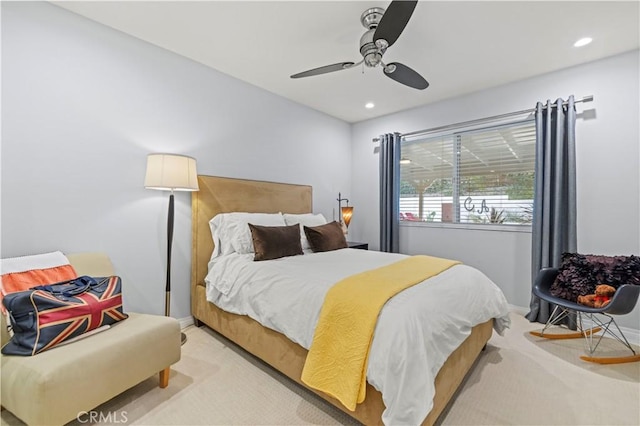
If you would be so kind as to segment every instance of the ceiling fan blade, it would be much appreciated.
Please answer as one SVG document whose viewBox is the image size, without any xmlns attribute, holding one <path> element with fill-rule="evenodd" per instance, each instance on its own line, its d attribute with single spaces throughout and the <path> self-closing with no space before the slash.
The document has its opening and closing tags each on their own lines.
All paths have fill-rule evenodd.
<svg viewBox="0 0 640 426">
<path fill-rule="evenodd" d="M 354 65 L 354 62 L 342 62 L 334 64 L 320 67 L 309 70 L 299 73 L 290 76 L 290 78 L 300 78 L 318 75 L 336 71 L 338 71 L 350 68 Z"/>
<path fill-rule="evenodd" d="M 386 40 L 387 44 L 385 48 L 394 44 L 406 26 L 418 2 L 416 1 L 393 0 L 386 9 L 375 31 L 373 38 L 374 42 L 381 40 Z"/>
<path fill-rule="evenodd" d="M 422 90 L 427 88 L 429 84 L 421 75 L 412 69 L 400 63 L 391 63 L 383 67 L 384 73 L 388 77 L 400 83 L 416 89 Z"/>
</svg>

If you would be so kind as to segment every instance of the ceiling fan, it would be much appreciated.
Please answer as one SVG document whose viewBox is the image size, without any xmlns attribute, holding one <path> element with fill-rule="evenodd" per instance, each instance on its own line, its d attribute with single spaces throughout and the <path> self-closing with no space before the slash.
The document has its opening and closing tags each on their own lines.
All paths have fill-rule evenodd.
<svg viewBox="0 0 640 426">
<path fill-rule="evenodd" d="M 430 85 L 420 74 L 403 64 L 396 62 L 386 64 L 381 60 L 387 48 L 394 44 L 406 26 L 418 2 L 416 1 L 393 0 L 386 9 L 376 7 L 365 10 L 361 16 L 360 20 L 363 26 L 368 29 L 360 39 L 360 52 L 363 58 L 360 62 L 342 62 L 316 68 L 292 75 L 293 79 L 318 75 L 353 68 L 363 63 L 368 67 L 375 67 L 381 64 L 384 75 L 404 85 L 421 90 L 426 88 Z"/>
</svg>

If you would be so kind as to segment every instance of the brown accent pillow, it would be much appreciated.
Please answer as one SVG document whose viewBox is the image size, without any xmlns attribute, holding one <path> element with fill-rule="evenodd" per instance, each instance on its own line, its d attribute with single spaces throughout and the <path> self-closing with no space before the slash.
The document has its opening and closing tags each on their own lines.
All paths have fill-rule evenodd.
<svg viewBox="0 0 640 426">
<path fill-rule="evenodd" d="M 314 227 L 310 227 L 304 226 L 304 231 L 313 252 L 322 252 L 340 249 L 348 247 L 342 228 L 338 222 L 334 221 L 326 224 Z"/>
<path fill-rule="evenodd" d="M 263 226 L 255 225 L 248 223 L 251 232 L 255 254 L 254 261 L 270 260 L 290 256 L 299 255 L 303 254 L 298 224 L 287 226 Z"/>
</svg>

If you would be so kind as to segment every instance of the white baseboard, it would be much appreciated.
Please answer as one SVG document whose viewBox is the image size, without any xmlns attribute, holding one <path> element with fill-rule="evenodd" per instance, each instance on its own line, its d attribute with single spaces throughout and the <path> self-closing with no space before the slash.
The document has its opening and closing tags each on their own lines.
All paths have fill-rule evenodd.
<svg viewBox="0 0 640 426">
<path fill-rule="evenodd" d="M 178 320 L 180 324 L 181 330 L 183 330 L 188 327 L 192 325 L 194 325 L 194 320 L 192 316 L 187 317 L 183 318 L 178 319 Z"/>
<path fill-rule="evenodd" d="M 529 312 L 529 308 L 522 307 L 510 304 L 509 305 L 509 310 L 516 313 L 524 316 L 525 315 Z"/>
<path fill-rule="evenodd" d="M 631 345 L 640 345 L 640 330 L 632 328 L 620 326 L 620 329 Z M 509 304 L 510 311 L 524 316 L 528 313 L 530 309 L 528 308 Z M 583 322 L 586 326 L 591 327 L 592 325 L 590 321 L 587 320 Z"/>
</svg>

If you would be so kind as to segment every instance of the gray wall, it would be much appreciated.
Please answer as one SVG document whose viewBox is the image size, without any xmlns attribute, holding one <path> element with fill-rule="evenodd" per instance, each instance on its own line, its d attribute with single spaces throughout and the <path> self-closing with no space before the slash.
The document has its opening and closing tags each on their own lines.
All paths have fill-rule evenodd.
<svg viewBox="0 0 640 426">
<path fill-rule="evenodd" d="M 203 174 L 308 184 L 314 187 L 314 209 L 331 218 L 339 191 L 356 207 L 348 238 L 368 242 L 374 250 L 378 245 L 378 161 L 371 139 L 387 131 L 408 132 L 532 107 L 538 100 L 593 94 L 596 102 L 578 107 L 585 112 L 578 122 L 578 248 L 582 253 L 633 254 L 640 253 L 640 180 L 638 51 L 357 124 L 352 126 L 46 3 L 2 2 L 2 120 L 0 249 L 3 257 L 60 249 L 65 252 L 106 251 L 125 281 L 125 310 L 162 314 L 163 296 L 167 193 L 143 189 L 146 154 L 153 152 L 181 153 L 197 157 L 199 173 Z M 530 233 L 401 226 L 401 252 L 424 253 L 457 258 L 484 271 L 502 288 L 512 305 L 529 305 Z M 189 317 L 190 194 L 177 192 L 173 269 L 173 317 Z M 638 310 L 622 323 L 639 329 Z"/>
<path fill-rule="evenodd" d="M 639 51 L 634 51 L 606 59 L 410 110 L 377 119 L 355 124 L 352 131 L 352 203 L 355 207 L 350 233 L 354 239 L 367 241 L 375 248 L 379 245 L 378 228 L 378 157 L 371 139 L 383 133 L 397 131 L 403 133 L 531 108 L 540 100 L 555 99 L 559 97 L 594 95 L 595 102 L 578 105 L 579 118 L 576 126 L 577 152 L 578 252 L 614 255 L 640 254 L 640 160 L 639 139 L 640 92 Z M 400 227 L 400 248 L 403 253 L 414 254 L 422 253 L 455 258 L 479 268 L 499 285 L 512 305 L 528 307 L 530 295 L 530 233 L 455 229 L 438 226 L 412 226 L 407 224 Z M 639 307 L 634 312 L 619 321 L 627 327 L 640 328 Z"/>
<path fill-rule="evenodd" d="M 147 154 L 153 152 L 181 153 L 196 157 L 200 174 L 307 184 L 314 186 L 314 209 L 331 218 L 338 192 L 350 193 L 350 125 L 277 96 L 179 56 L 46 3 L 2 2 L 2 83 L 1 256 L 7 257 L 60 249 L 64 252 L 103 251 L 109 254 L 124 282 L 124 300 L 126 310 L 161 314 L 163 310 L 168 192 L 145 190 L 143 184 Z M 173 251 L 172 316 L 179 318 L 189 317 L 190 309 L 191 198 L 189 193 L 176 193 L 176 222 Z"/>
</svg>

